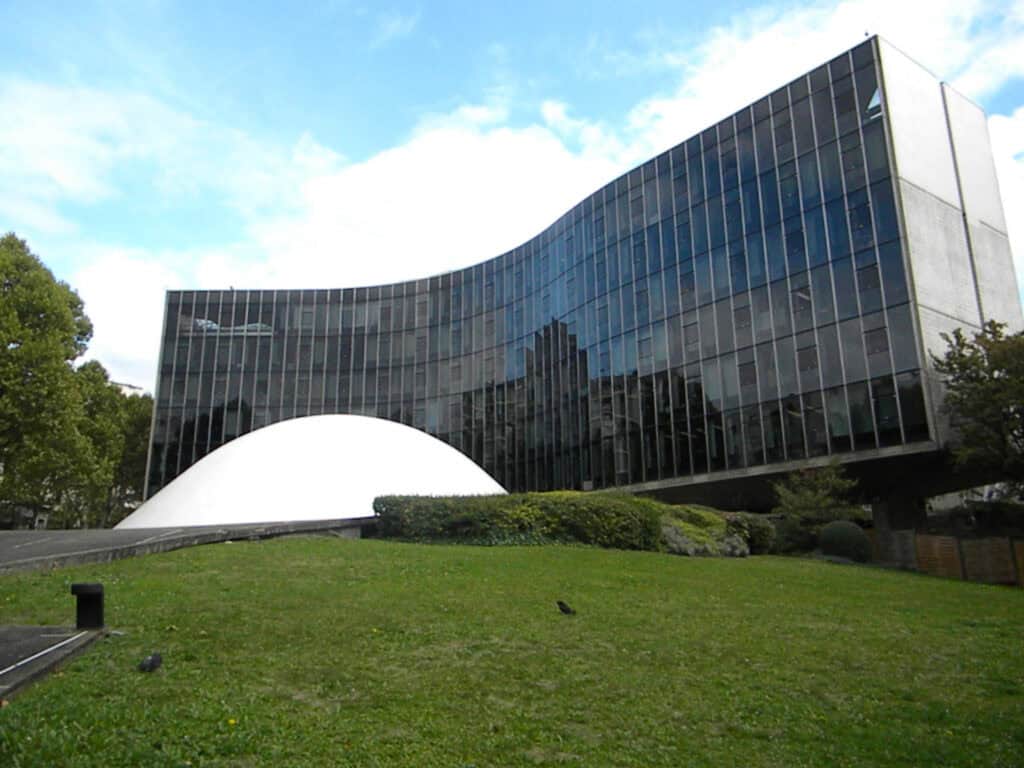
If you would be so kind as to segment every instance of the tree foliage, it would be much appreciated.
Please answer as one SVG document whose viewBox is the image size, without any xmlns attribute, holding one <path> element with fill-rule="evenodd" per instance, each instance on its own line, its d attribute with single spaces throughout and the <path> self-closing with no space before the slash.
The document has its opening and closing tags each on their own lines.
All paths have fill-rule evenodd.
<svg viewBox="0 0 1024 768">
<path fill-rule="evenodd" d="M 1008 492 L 1019 495 L 1024 489 L 1024 333 L 1007 334 L 1005 324 L 990 321 L 970 339 L 958 328 L 951 334 L 942 334 L 948 348 L 943 358 L 933 357 L 935 368 L 944 377 L 947 388 L 945 406 L 959 435 L 954 454 L 957 463 L 966 469 L 974 470 L 1006 482 Z"/>
<path fill-rule="evenodd" d="M 838 520 L 854 520 L 864 515 L 862 508 L 851 503 L 849 499 L 856 486 L 856 481 L 847 477 L 837 460 L 823 467 L 801 470 L 789 474 L 782 481 L 771 483 L 778 503 L 771 512 L 781 517 L 776 526 L 775 548 L 781 552 L 805 551 L 813 549 L 817 544 L 819 532 L 823 525 Z"/>
<path fill-rule="evenodd" d="M 90 361 L 76 368 L 74 363 L 85 351 L 93 330 L 80 298 L 67 284 L 57 280 L 21 239 L 10 233 L 0 239 L 0 527 L 21 524 L 23 517 L 46 516 L 52 526 L 102 525 L 110 516 L 115 479 L 126 457 L 126 428 L 132 421 L 131 406 L 99 362 Z"/>
<path fill-rule="evenodd" d="M 849 519 L 859 516 L 861 508 L 848 501 L 856 485 L 856 481 L 847 477 L 838 462 L 833 461 L 826 466 L 792 472 L 784 480 L 771 484 L 778 502 L 772 513 L 819 523 Z"/>
<path fill-rule="evenodd" d="M 122 399 L 124 417 L 124 446 L 120 461 L 115 471 L 113 487 L 107 519 L 103 522 L 104 526 L 115 524 L 132 511 L 142 502 L 144 487 L 149 440 L 154 402 L 149 394 L 127 396 Z"/>
</svg>

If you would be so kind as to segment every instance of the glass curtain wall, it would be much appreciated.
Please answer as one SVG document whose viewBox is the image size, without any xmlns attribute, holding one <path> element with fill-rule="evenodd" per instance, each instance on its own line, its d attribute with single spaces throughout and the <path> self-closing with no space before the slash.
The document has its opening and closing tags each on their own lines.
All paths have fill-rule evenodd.
<svg viewBox="0 0 1024 768">
<path fill-rule="evenodd" d="M 508 490 L 607 488 L 913 442 L 929 439 L 889 159 L 888 139 L 874 41 L 868 41 L 644 164 L 587 198 L 537 237 L 508 253 L 461 271 L 399 284 L 339 290 L 171 292 L 168 297 L 149 476 L 149 496 L 216 447 L 249 431 L 290 417 L 351 412 L 395 420 L 428 432 L 470 456 Z"/>
</svg>

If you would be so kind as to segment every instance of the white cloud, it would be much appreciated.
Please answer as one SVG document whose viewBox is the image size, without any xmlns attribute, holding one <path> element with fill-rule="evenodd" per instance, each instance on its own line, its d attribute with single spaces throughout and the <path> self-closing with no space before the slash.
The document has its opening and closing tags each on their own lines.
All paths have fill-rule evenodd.
<svg viewBox="0 0 1024 768">
<path fill-rule="evenodd" d="M 376 31 L 370 42 L 370 48 L 378 48 L 399 39 L 410 36 L 418 25 L 420 14 L 403 14 L 397 11 L 388 11 L 378 15 L 376 22 Z"/>
<path fill-rule="evenodd" d="M 49 215 L 34 214 L 30 218 L 34 225 L 46 231 L 60 231 L 73 225 L 59 213 L 58 207 L 62 202 L 96 203 L 119 193 L 112 177 L 123 163 L 144 156 L 158 159 L 167 156 L 174 137 L 189 134 L 194 121 L 143 95 L 107 93 L 86 88 L 63 88 L 14 79 L 0 80 L 0 111 L 5 117 L 0 123 L 0 213 L 18 222 L 26 207 L 47 207 Z"/>
<path fill-rule="evenodd" d="M 954 82 L 958 89 L 977 100 L 987 96 L 1024 68 L 1024 26 L 1006 4 L 969 0 L 934 0 L 924 14 L 919 3 L 893 3 L 888 0 L 848 0 L 838 3 L 814 3 L 800 7 L 762 7 L 736 16 L 730 23 L 707 32 L 701 45 L 661 47 L 644 55 L 645 61 L 680 72 L 679 86 L 672 92 L 640 101 L 628 114 L 624 137 L 632 144 L 643 145 L 642 157 L 657 153 L 833 57 L 836 53 L 864 41 L 865 34 L 879 34 L 907 52 L 941 78 Z M 982 17 L 995 11 L 1002 22 L 977 34 L 972 32 Z"/>
<path fill-rule="evenodd" d="M 500 125 L 481 126 L 476 109 L 463 109 L 423 130 L 417 130 L 409 142 L 328 175 L 308 180 L 303 189 L 305 204 L 300 214 L 255 222 L 251 232 L 268 258 L 253 275 L 258 281 L 277 286 L 355 285 L 411 279 L 475 263 L 514 247 L 543 229 L 557 216 L 612 176 L 617 167 L 608 160 L 572 153 L 554 132 L 538 125 L 516 130 Z"/>
<path fill-rule="evenodd" d="M 187 273 L 168 264 L 182 264 L 183 258 L 168 258 L 169 254 L 150 255 L 137 250 L 105 247 L 89 248 L 89 264 L 71 277 L 70 283 L 84 300 L 86 313 L 93 322 L 94 334 L 87 357 L 102 362 L 114 380 L 135 385 L 151 390 L 155 382 L 156 357 L 162 332 L 164 293 L 169 289 L 182 288 L 189 284 Z"/>
<path fill-rule="evenodd" d="M 268 146 L 237 130 L 193 118 L 144 94 L 130 91 L 106 91 L 76 86 L 65 87 L 8 78 L 0 80 L 0 155 L 0 216 L 38 233 L 68 233 L 76 225 L 62 210 L 67 204 L 90 205 L 122 197 L 133 182 L 155 188 L 166 205 L 207 194 L 216 195 L 216 203 L 247 216 L 258 216 L 269 210 L 277 212 L 299 202 L 298 192 L 305 177 L 329 172 L 343 162 L 343 158 L 304 133 L 293 147 Z"/>
</svg>

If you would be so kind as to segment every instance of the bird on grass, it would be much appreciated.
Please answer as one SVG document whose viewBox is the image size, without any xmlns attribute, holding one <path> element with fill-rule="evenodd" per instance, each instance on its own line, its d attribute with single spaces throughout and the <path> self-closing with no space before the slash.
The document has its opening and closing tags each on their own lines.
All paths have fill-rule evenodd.
<svg viewBox="0 0 1024 768">
<path fill-rule="evenodd" d="M 560 612 L 566 615 L 575 615 L 576 613 L 575 609 L 571 608 L 568 604 L 561 600 L 556 601 L 556 602 Z"/>
<path fill-rule="evenodd" d="M 140 672 L 152 672 L 161 666 L 162 662 L 161 654 L 158 652 L 148 656 L 139 663 L 138 668 Z"/>
</svg>

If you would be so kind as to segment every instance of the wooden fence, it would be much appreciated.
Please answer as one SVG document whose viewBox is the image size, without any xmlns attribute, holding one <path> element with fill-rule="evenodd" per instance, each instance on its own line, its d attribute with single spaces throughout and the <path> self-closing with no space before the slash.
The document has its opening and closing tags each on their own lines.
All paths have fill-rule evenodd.
<svg viewBox="0 0 1024 768">
<path fill-rule="evenodd" d="M 912 530 L 876 531 L 874 538 L 875 558 L 877 562 L 946 578 L 962 579 L 982 583 L 1024 586 L 1024 541 L 998 537 L 980 538 L 964 538 L 916 533 Z"/>
</svg>

